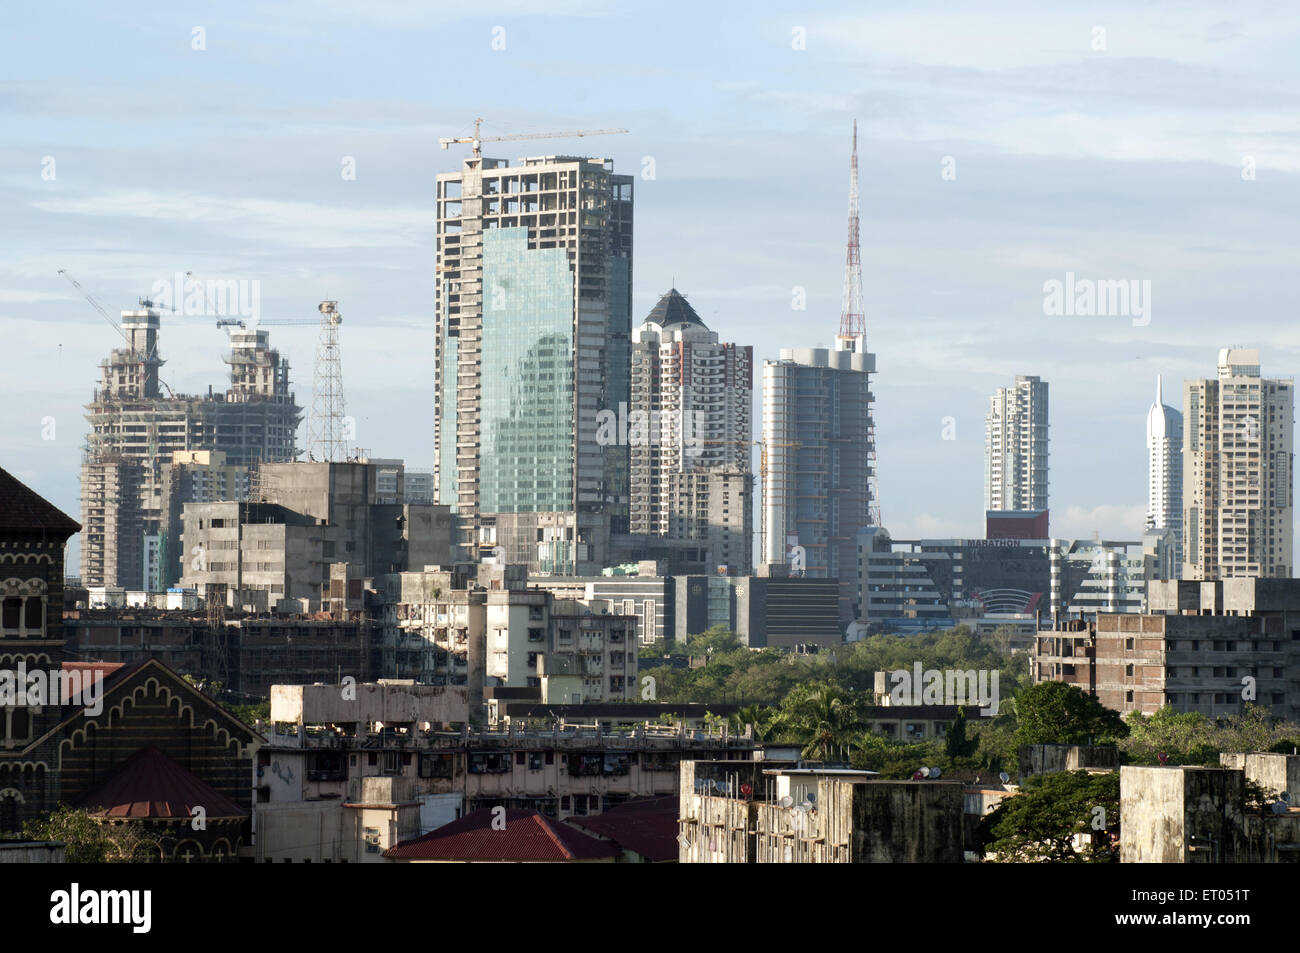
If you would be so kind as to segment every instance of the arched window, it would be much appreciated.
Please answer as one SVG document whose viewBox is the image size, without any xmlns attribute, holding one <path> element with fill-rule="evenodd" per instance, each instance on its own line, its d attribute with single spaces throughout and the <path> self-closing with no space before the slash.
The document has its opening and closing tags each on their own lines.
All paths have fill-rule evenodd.
<svg viewBox="0 0 1300 953">
<path fill-rule="evenodd" d="M 31 717 L 30 712 L 27 708 L 15 707 L 10 710 L 10 723 L 7 737 L 12 741 L 24 742 L 29 740 L 31 732 Z"/>
<path fill-rule="evenodd" d="M 6 792 L 0 798 L 0 831 L 7 832 L 15 832 L 19 830 L 18 818 L 19 796 L 14 792 Z"/>
<path fill-rule="evenodd" d="M 7 630 L 17 630 L 19 625 L 21 602 L 20 597 L 12 596 L 4 598 L 2 609 L 0 613 L 0 626 Z"/>
<path fill-rule="evenodd" d="M 43 598 L 39 596 L 30 596 L 26 599 L 24 624 L 28 634 L 38 634 L 42 632 L 44 621 L 44 613 Z"/>
</svg>

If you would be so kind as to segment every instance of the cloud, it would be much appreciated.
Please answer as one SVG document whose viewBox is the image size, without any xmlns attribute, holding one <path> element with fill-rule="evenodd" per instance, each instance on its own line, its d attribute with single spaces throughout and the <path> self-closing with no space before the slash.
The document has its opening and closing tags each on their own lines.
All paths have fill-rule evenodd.
<svg viewBox="0 0 1300 953">
<path fill-rule="evenodd" d="M 1140 540 L 1145 527 L 1146 505 L 1142 503 L 1106 503 L 1089 506 L 1069 503 L 1061 510 L 1052 509 L 1051 518 L 1051 532 L 1054 537 L 1065 539 L 1091 539 L 1096 532 L 1102 539 L 1123 540 Z"/>
</svg>

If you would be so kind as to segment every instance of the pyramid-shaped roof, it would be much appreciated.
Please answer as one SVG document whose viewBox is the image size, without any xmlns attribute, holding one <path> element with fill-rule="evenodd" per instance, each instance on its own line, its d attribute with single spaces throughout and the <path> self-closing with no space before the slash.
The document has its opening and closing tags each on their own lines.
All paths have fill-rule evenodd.
<svg viewBox="0 0 1300 953">
<path fill-rule="evenodd" d="M 663 327 L 686 324 L 692 324 L 708 328 L 683 295 L 673 288 L 661 298 L 645 319 L 646 322 L 652 322 Z"/>
<path fill-rule="evenodd" d="M 65 537 L 81 530 L 81 525 L 17 479 L 6 470 L 0 467 L 0 532 L 10 531 L 63 533 Z"/>
<path fill-rule="evenodd" d="M 115 818 L 189 818 L 193 807 L 203 807 L 207 819 L 247 817 L 247 811 L 178 764 L 153 745 L 140 749 L 115 770 L 108 778 L 81 798 L 77 805 L 95 814 Z"/>
</svg>

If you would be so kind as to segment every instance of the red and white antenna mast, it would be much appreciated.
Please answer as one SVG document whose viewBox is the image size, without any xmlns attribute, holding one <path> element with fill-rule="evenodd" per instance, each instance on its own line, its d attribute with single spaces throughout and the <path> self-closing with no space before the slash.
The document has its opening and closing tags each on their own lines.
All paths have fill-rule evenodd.
<svg viewBox="0 0 1300 953">
<path fill-rule="evenodd" d="M 866 333 L 863 300 L 862 268 L 860 254 L 860 218 L 856 121 L 854 119 L 848 216 L 848 233 L 840 331 L 838 336 L 839 350 L 866 351 Z"/>
</svg>

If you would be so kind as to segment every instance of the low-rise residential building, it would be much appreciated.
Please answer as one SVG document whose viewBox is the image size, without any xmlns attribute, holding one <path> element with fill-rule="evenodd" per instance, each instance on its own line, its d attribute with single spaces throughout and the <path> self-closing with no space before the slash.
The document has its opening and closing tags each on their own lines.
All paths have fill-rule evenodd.
<svg viewBox="0 0 1300 953">
<path fill-rule="evenodd" d="M 771 767 L 761 762 L 746 764 L 693 761 L 682 764 L 679 814 L 681 863 L 819 863 L 962 862 L 964 857 L 963 783 L 943 780 L 891 781 L 875 779 L 872 772 L 838 768 Z"/>
<path fill-rule="evenodd" d="M 358 843 L 364 825 L 348 819 L 349 805 L 374 801 L 359 785 L 377 778 L 403 779 L 410 787 L 394 788 L 391 829 L 385 828 L 380 842 L 389 846 L 427 831 L 464 814 L 492 806 L 533 810 L 557 818 L 600 814 L 629 800 L 651 797 L 676 797 L 680 764 L 693 758 L 753 760 L 763 749 L 750 737 L 661 726 L 616 731 L 609 725 L 581 728 L 556 723 L 548 731 L 511 725 L 506 730 L 478 731 L 457 723 L 466 709 L 466 688 L 454 686 L 424 686 L 408 682 L 361 685 L 277 686 L 272 695 L 271 724 L 265 727 L 268 743 L 258 755 L 257 830 L 279 847 L 259 847 L 259 858 L 306 860 L 337 859 L 364 860 L 362 853 L 374 853 Z M 313 823 L 336 837 L 303 836 Z"/>
</svg>

